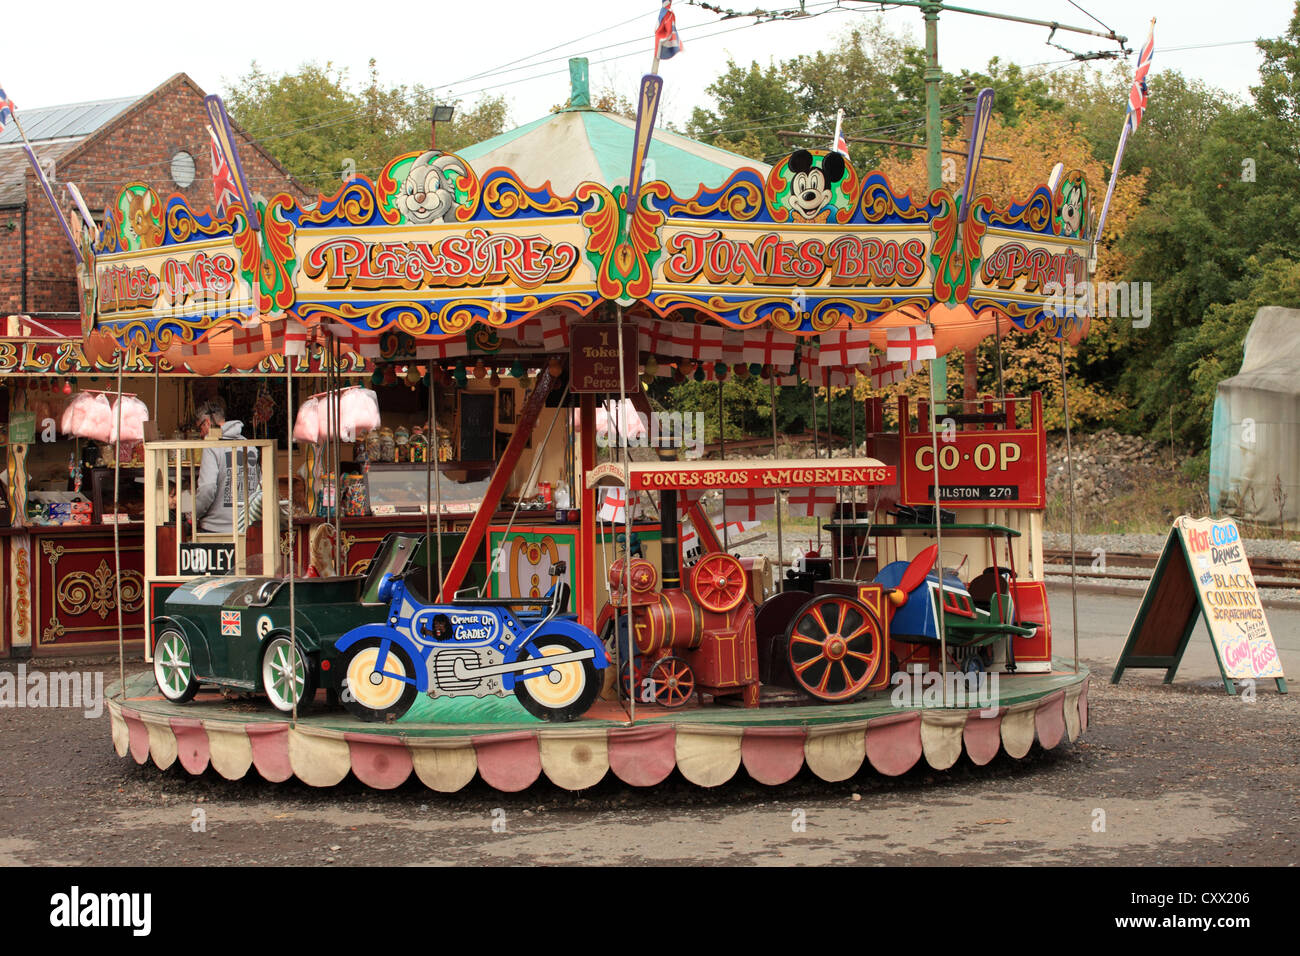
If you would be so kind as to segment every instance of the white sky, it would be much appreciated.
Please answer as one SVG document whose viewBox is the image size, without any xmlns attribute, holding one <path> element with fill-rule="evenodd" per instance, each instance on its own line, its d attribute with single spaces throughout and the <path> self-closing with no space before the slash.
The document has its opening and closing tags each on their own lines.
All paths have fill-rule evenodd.
<svg viewBox="0 0 1300 956">
<path fill-rule="evenodd" d="M 443 0 L 387 5 L 228 0 L 214 4 L 151 0 L 110 3 L 73 0 L 58 5 L 57 17 L 45 4 L 25 3 L 6 16 L 8 42 L 0 66 L 0 82 L 19 109 L 140 94 L 184 70 L 207 92 L 222 92 L 256 60 L 266 71 L 287 72 L 310 59 L 346 67 L 358 86 L 374 57 L 384 83 L 420 83 L 472 101 L 485 86 L 508 97 L 512 126 L 537 118 L 568 97 L 567 56 L 585 54 L 592 60 L 592 90 L 611 85 L 632 99 L 641 74 L 650 68 L 651 37 L 658 8 L 655 0 L 483 0 L 475 4 L 452 4 Z M 1157 17 L 1154 71 L 1172 67 L 1244 97 L 1257 78 L 1259 52 L 1246 40 L 1282 34 L 1293 12 L 1292 0 L 1078 0 L 1084 8 L 1141 48 L 1151 16 Z M 713 14 L 678 0 L 674 4 L 686 49 L 660 68 L 666 84 L 662 118 L 680 123 L 706 98 L 703 90 L 724 69 L 729 56 L 742 63 L 786 58 L 832 46 L 834 36 L 859 21 L 882 20 L 893 32 L 908 31 L 917 43 L 924 37 L 920 11 L 910 7 L 881 12 L 854 0 L 806 0 L 809 11 L 827 11 L 810 19 L 753 25 L 753 19 L 721 21 Z M 939 21 L 939 60 L 946 70 L 981 69 L 992 56 L 1045 70 L 1057 68 L 1067 55 L 1046 45 L 1047 29 L 948 12 Z M 1085 27 L 1097 25 L 1066 0 L 960 0 L 955 4 Z M 1112 49 L 1115 45 L 1101 39 L 1059 33 L 1056 41 L 1074 50 Z M 473 80 L 477 74 L 520 61 L 529 64 L 516 71 Z M 719 0 L 718 5 L 754 9 L 759 0 Z M 798 0 L 762 0 L 767 10 L 797 5 Z"/>
</svg>

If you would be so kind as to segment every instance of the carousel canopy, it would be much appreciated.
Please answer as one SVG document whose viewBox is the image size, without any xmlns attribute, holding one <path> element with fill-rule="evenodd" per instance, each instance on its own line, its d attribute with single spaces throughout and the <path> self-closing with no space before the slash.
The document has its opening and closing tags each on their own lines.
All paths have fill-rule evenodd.
<svg viewBox="0 0 1300 956">
<path fill-rule="evenodd" d="M 510 168 L 521 181 L 538 186 L 548 182 L 557 195 L 571 195 L 582 182 L 598 182 L 611 186 L 628 184 L 635 125 L 631 118 L 591 108 L 586 59 L 570 61 L 571 95 L 566 108 L 458 152 L 480 177 L 495 167 Z M 765 173 L 769 167 L 743 156 L 659 129 L 649 147 L 647 179 L 664 181 L 679 195 L 692 195 L 700 186 L 719 187 L 740 167 L 754 167 Z"/>
</svg>

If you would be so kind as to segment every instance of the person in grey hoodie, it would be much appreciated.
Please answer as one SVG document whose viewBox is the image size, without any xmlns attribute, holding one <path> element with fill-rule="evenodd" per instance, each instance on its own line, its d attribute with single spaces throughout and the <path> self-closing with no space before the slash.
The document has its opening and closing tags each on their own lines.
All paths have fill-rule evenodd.
<svg viewBox="0 0 1300 956">
<path fill-rule="evenodd" d="M 234 526 L 233 481 L 238 480 L 240 491 L 239 497 L 245 508 L 251 494 L 260 486 L 260 471 L 258 449 L 248 449 L 246 466 L 244 452 L 221 452 L 213 448 L 204 448 L 195 498 L 195 514 L 199 529 L 204 532 L 230 534 Z M 223 440 L 243 438 L 241 421 L 236 420 L 226 421 L 224 401 L 215 397 L 201 405 L 196 414 L 198 427 L 202 436 L 206 439 L 213 428 L 217 428 Z M 241 530 L 246 527 L 246 522 L 241 522 Z M 248 486 L 244 487 L 246 473 Z"/>
</svg>

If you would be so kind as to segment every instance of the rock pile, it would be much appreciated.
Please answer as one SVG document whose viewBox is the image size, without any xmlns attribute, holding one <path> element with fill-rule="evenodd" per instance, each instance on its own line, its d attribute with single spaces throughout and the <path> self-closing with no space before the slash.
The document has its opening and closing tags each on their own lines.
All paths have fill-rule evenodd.
<svg viewBox="0 0 1300 956">
<path fill-rule="evenodd" d="M 1153 480 L 1170 477 L 1187 457 L 1186 449 L 1175 449 L 1172 457 L 1169 445 L 1161 445 L 1139 436 L 1121 434 L 1109 428 L 1089 434 L 1071 433 L 1074 461 L 1074 488 L 1076 500 L 1094 507 L 1102 505 Z M 1048 463 L 1047 488 L 1049 497 L 1057 493 L 1068 494 L 1065 436 L 1061 433 L 1047 437 Z"/>
</svg>

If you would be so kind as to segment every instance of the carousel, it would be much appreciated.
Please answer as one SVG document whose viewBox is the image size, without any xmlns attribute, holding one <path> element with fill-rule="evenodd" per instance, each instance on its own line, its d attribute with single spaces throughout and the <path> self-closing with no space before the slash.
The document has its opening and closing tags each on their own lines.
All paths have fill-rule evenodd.
<svg viewBox="0 0 1300 956">
<path fill-rule="evenodd" d="M 216 99 L 209 105 L 242 199 L 220 216 L 131 182 L 102 228 L 84 241 L 83 316 L 87 350 L 106 362 L 131 349 L 183 359 L 221 353 L 343 356 L 384 354 L 425 401 L 423 444 L 410 437 L 406 472 L 381 468 L 380 371 L 371 382 L 341 375 L 305 401 L 286 371 L 287 440 L 146 444 L 146 652 L 152 670 L 127 678 L 124 665 L 108 706 L 117 754 L 161 767 L 332 786 L 351 773 L 371 788 L 396 788 L 414 774 L 431 789 L 454 792 L 476 777 L 505 792 L 526 789 L 542 775 L 563 789 L 589 788 L 609 773 L 634 786 L 654 786 L 676 770 L 698 786 L 718 786 L 740 771 L 774 786 L 808 768 L 823 780 L 953 765 L 963 753 L 977 765 L 1074 740 L 1087 728 L 1088 671 L 1053 645 L 1041 546 L 1046 454 L 1041 397 L 996 395 L 974 401 L 866 399 L 843 453 L 780 458 L 774 417 L 769 458 L 744 458 L 724 448 L 703 460 L 669 427 L 683 418 L 649 404 L 646 382 L 758 378 L 771 390 L 810 384 L 813 405 L 866 377 L 876 390 L 916 373 L 950 349 L 1018 333 L 1078 341 L 1087 322 L 1053 314 L 1053 286 L 1089 278 L 1087 182 L 1059 169 L 1021 202 L 1003 208 L 975 192 L 976 145 L 964 189 L 912 196 L 832 150 L 798 150 L 767 168 L 653 130 L 660 85 L 645 83 L 635 123 L 592 111 L 578 95 L 530 145 L 503 137 L 460 154 L 410 152 L 312 204 L 248 193 Z M 545 172 L 564 124 L 581 125 L 630 172 L 624 181 Z M 226 456 L 236 518 L 229 531 L 205 532 L 185 491 L 207 454 Z M 340 516 L 353 506 L 410 518 L 360 562 L 346 560 Z M 740 553 L 739 538 L 775 518 L 776 557 Z"/>
</svg>

